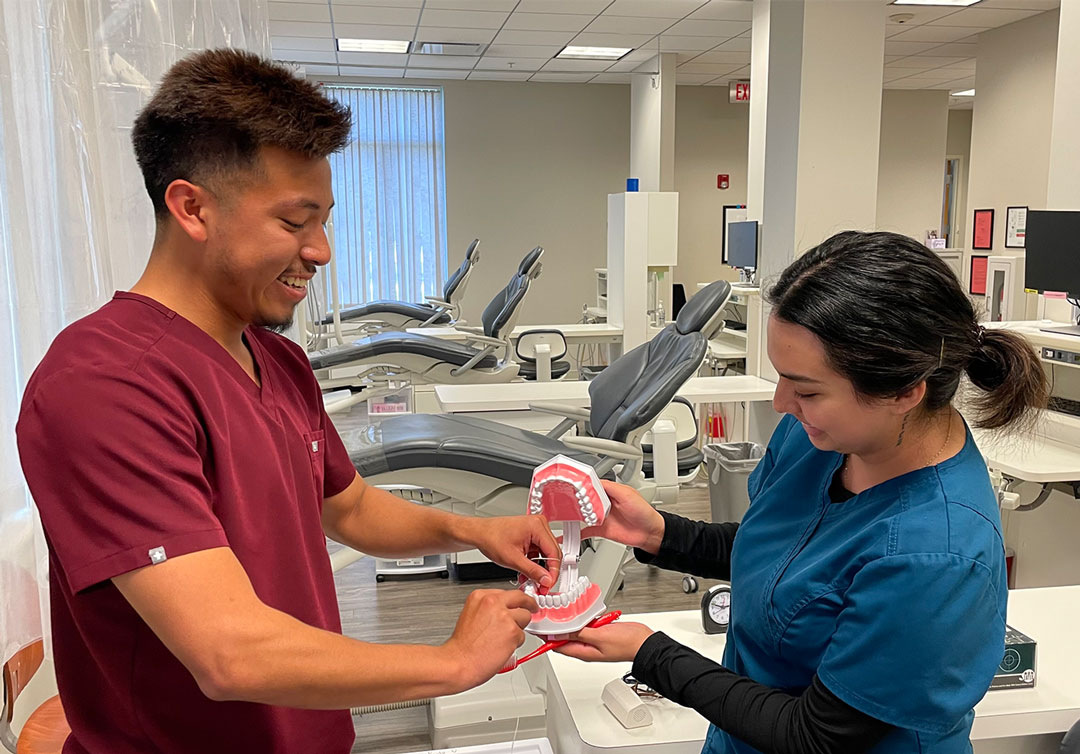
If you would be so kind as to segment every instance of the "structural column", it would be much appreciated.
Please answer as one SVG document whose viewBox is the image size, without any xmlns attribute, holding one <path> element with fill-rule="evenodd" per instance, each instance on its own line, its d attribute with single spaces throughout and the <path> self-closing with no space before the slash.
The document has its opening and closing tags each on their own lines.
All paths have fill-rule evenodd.
<svg viewBox="0 0 1080 754">
<path fill-rule="evenodd" d="M 639 190 L 645 192 L 674 191 L 675 79 L 676 56 L 673 52 L 658 55 L 641 67 L 646 72 L 634 72 L 631 83 L 631 135 L 630 176 L 639 178 Z"/>
</svg>

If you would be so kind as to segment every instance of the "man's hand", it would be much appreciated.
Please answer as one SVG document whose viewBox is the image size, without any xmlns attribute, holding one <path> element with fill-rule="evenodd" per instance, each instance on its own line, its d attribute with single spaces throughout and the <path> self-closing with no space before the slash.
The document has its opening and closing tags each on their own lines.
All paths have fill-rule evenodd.
<svg viewBox="0 0 1080 754">
<path fill-rule="evenodd" d="M 654 555 L 658 552 L 662 541 L 665 527 L 663 517 L 631 487 L 602 479 L 603 487 L 611 502 L 611 508 L 602 524 L 598 526 L 585 528 L 582 532 L 582 537 L 602 537 L 630 546 L 640 548 Z"/>
<path fill-rule="evenodd" d="M 521 516 L 486 518 L 472 518 L 468 520 L 468 540 L 493 562 L 521 573 L 546 588 L 552 588 L 558 579 L 561 557 L 561 550 L 544 517 L 540 515 L 521 515 Z M 546 566 L 530 559 L 537 556 L 544 558 Z"/>
<path fill-rule="evenodd" d="M 539 609 L 535 600 L 519 590 L 476 590 L 469 595 L 451 637 L 443 645 L 459 662 L 467 689 L 489 680 L 506 664 L 516 649 L 525 641 L 523 629 L 531 622 L 532 614 Z"/>
<path fill-rule="evenodd" d="M 565 655 L 590 662 L 606 662 L 633 661 L 642 644 L 655 632 L 643 624 L 631 622 L 617 622 L 597 628 L 586 628 L 573 635 L 570 642 L 553 650 Z"/>
</svg>

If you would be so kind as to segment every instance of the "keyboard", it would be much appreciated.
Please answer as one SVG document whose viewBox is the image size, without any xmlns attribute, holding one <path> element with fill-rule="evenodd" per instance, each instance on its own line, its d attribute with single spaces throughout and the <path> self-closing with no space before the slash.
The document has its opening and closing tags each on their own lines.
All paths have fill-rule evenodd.
<svg viewBox="0 0 1080 754">
<path fill-rule="evenodd" d="M 1054 411 L 1074 416 L 1080 417 L 1080 401 L 1053 396 L 1049 398 L 1048 409 Z"/>
<path fill-rule="evenodd" d="M 746 330 L 746 324 L 747 323 L 733 320 L 727 319 L 725 321 L 725 326 L 727 329 L 738 330 Z"/>
</svg>

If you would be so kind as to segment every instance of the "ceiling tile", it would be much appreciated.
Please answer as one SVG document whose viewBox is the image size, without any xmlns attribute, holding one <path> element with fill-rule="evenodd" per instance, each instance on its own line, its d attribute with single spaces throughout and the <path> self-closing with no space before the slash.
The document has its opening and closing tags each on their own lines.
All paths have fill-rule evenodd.
<svg viewBox="0 0 1080 754">
<path fill-rule="evenodd" d="M 359 52 L 338 52 L 338 62 L 343 66 L 371 66 L 392 68 L 397 67 L 404 67 L 407 61 L 407 56 L 402 54 Z"/>
<path fill-rule="evenodd" d="M 470 29 L 421 26 L 416 31 L 415 39 L 419 41 L 434 42 L 453 42 L 479 44 L 489 44 L 494 37 L 496 30 L 492 29 Z"/>
<path fill-rule="evenodd" d="M 330 23 L 314 23 L 294 21 L 276 21 L 270 20 L 269 27 L 271 36 L 292 36 L 332 38 L 332 33 Z"/>
<path fill-rule="evenodd" d="M 532 75 L 532 71 L 513 71 L 481 70 L 477 69 L 469 73 L 468 80 L 482 80 L 525 81 Z"/>
<path fill-rule="evenodd" d="M 304 65 L 305 76 L 309 78 L 323 76 L 339 76 L 339 69 L 337 65 L 323 65 L 317 64 L 315 65 Z"/>
<path fill-rule="evenodd" d="M 353 24 L 349 23 L 334 23 L 334 32 L 338 38 L 372 39 L 381 40 L 412 40 L 415 30 L 414 26 Z"/>
<path fill-rule="evenodd" d="M 545 72 L 591 72 L 596 73 L 603 72 L 612 65 L 614 61 L 604 60 L 557 59 L 548 60 L 544 66 L 540 69 Z"/>
<path fill-rule="evenodd" d="M 348 23 L 379 25 L 399 25 L 416 26 L 420 14 L 419 8 L 409 8 L 349 5 L 335 5 L 333 9 L 333 20 L 335 24 Z"/>
<path fill-rule="evenodd" d="M 424 4 L 422 0 L 330 0 L 333 8 L 346 5 L 392 6 L 397 7 L 412 7 L 419 8 Z M 312 0 L 304 0 L 304 2 L 309 2 Z M 321 0 L 325 2 L 328 0 Z"/>
<path fill-rule="evenodd" d="M 684 19 L 672 26 L 666 33 L 676 35 L 699 36 L 711 36 L 717 38 L 717 42 L 740 35 L 750 28 L 750 23 L 736 21 Z"/>
<path fill-rule="evenodd" d="M 504 29 L 517 30 L 544 31 L 566 31 L 579 32 L 595 18 L 591 15 L 566 14 L 558 13 L 525 13 L 515 12 L 510 15 L 503 27 Z"/>
<path fill-rule="evenodd" d="M 677 65 L 682 65 L 692 61 L 699 57 L 701 53 L 699 52 L 684 52 L 682 53 L 677 53 L 676 56 Z"/>
<path fill-rule="evenodd" d="M 989 28 L 994 28 L 1012 23 L 1037 14 L 1043 11 L 1037 9 L 1027 10 L 997 9 L 976 6 L 965 9 L 932 22 L 931 25 L 966 26 Z"/>
<path fill-rule="evenodd" d="M 515 12 L 586 14 L 596 15 L 603 11 L 611 0 L 521 0 L 516 7 Z"/>
<path fill-rule="evenodd" d="M 884 88 L 899 89 L 930 89 L 943 87 L 943 82 L 933 78 L 915 77 L 909 77 L 890 82 Z"/>
<path fill-rule="evenodd" d="M 273 58 L 277 60 L 304 63 L 338 64 L 336 53 L 332 51 L 293 50 L 274 47 L 272 49 Z"/>
<path fill-rule="evenodd" d="M 328 0 L 292 0 L 292 1 L 308 5 L 319 4 L 323 5 L 327 5 Z M 274 0 L 271 0 L 271 4 L 272 4 Z"/>
<path fill-rule="evenodd" d="M 541 72 L 537 72 L 528 80 L 539 82 L 585 83 L 589 81 L 598 74 L 592 73 L 558 73 L 554 72 L 550 73 Z"/>
<path fill-rule="evenodd" d="M 654 35 L 663 31 L 672 25 L 672 20 L 666 18 L 615 16 L 607 14 L 602 14 L 586 27 L 585 31 L 591 32 L 614 33 L 630 33 Z"/>
<path fill-rule="evenodd" d="M 695 58 L 693 62 L 697 63 L 701 63 L 741 65 L 747 65 L 750 61 L 750 54 L 745 52 L 735 52 L 719 50 L 714 50 L 702 54 Z"/>
<path fill-rule="evenodd" d="M 970 58 L 976 57 L 977 51 L 977 45 L 973 42 L 957 42 L 934 47 L 930 54 L 937 56 L 948 56 Z"/>
<path fill-rule="evenodd" d="M 930 54 L 911 56 L 902 59 L 894 65 L 896 67 L 918 69 L 927 69 L 960 63 L 965 59 L 954 57 L 945 57 L 933 55 L 936 50 L 932 50 Z M 893 67 L 893 64 L 887 64 L 887 67 Z"/>
<path fill-rule="evenodd" d="M 702 5 L 702 0 L 614 0 L 603 12 L 609 15 L 638 16 L 647 16 L 678 19 L 684 17 L 698 8 Z"/>
<path fill-rule="evenodd" d="M 552 31 L 536 31 L 508 30 L 504 29 L 496 35 L 494 43 L 500 45 L 554 45 L 565 46 L 573 38 L 574 34 L 570 32 Z"/>
<path fill-rule="evenodd" d="M 635 72 L 640 69 L 644 71 L 646 70 L 651 73 L 656 73 L 655 64 L 652 59 L 643 61 L 628 60 L 624 58 L 608 68 L 606 72 L 611 73 L 624 73 Z"/>
<path fill-rule="evenodd" d="M 1055 9 L 1059 7 L 1059 0 L 983 0 L 980 3 L 980 8 L 991 9 L 1004 9 L 1037 10 L 1046 11 Z"/>
<path fill-rule="evenodd" d="M 445 55 L 415 54 L 409 54 L 408 68 L 455 69 L 471 70 L 478 61 L 480 57 Z"/>
<path fill-rule="evenodd" d="M 538 70 L 547 62 L 548 58 L 507 58 L 485 55 L 478 62 L 475 69 L 480 70 L 525 71 L 530 72 Z"/>
<path fill-rule="evenodd" d="M 713 37 L 681 36 L 670 36 L 665 34 L 660 37 L 660 49 L 664 52 L 689 52 L 710 50 L 715 47 L 720 40 Z"/>
<path fill-rule="evenodd" d="M 753 3 L 745 0 L 710 0 L 708 4 L 690 14 L 689 19 L 707 19 L 751 22 L 753 13 Z"/>
<path fill-rule="evenodd" d="M 750 37 L 746 36 L 741 36 L 726 40 L 716 48 L 717 50 L 751 52 L 752 41 Z"/>
<path fill-rule="evenodd" d="M 605 72 L 598 75 L 589 81 L 590 84 L 628 84 L 632 83 L 632 75 L 628 73 L 617 73 Z"/>
<path fill-rule="evenodd" d="M 914 69 L 890 69 L 886 68 L 883 73 L 883 82 L 888 83 L 905 78 L 913 77 L 918 71 Z"/>
<path fill-rule="evenodd" d="M 716 75 L 710 74 L 680 73 L 676 71 L 676 84 L 689 85 L 700 85 L 718 77 Z"/>
<path fill-rule="evenodd" d="M 293 50 L 316 50 L 333 52 L 336 48 L 334 40 L 330 37 L 283 37 L 273 36 L 271 40 L 272 47 Z"/>
<path fill-rule="evenodd" d="M 384 78 L 402 78 L 404 72 L 404 68 L 361 67 L 340 65 L 339 67 L 340 75 L 345 76 L 369 77 Z"/>
<path fill-rule="evenodd" d="M 573 37 L 572 44 L 576 45 L 614 47 L 628 47 L 634 49 L 642 47 L 654 37 L 646 34 L 616 34 L 588 32 L 583 32 Z"/>
<path fill-rule="evenodd" d="M 888 22 L 892 17 L 901 14 L 914 16 L 910 21 L 906 21 L 903 25 L 910 28 L 934 21 L 957 12 L 957 7 L 913 6 L 895 6 L 890 4 L 885 6 L 885 15 Z"/>
<path fill-rule="evenodd" d="M 727 87 L 729 84 L 729 79 L 722 77 L 705 83 L 703 86 L 723 87 Z"/>
<path fill-rule="evenodd" d="M 511 58 L 546 59 L 553 57 L 563 49 L 562 45 L 554 46 L 532 45 L 491 45 L 485 52 L 484 57 Z"/>
<path fill-rule="evenodd" d="M 451 9 L 455 10 L 494 11 L 509 13 L 516 6 L 516 0 L 427 0 L 424 4 L 425 9 Z M 389 0 L 382 0 L 385 4 Z"/>
<path fill-rule="evenodd" d="M 933 43 L 921 42 L 905 42 L 885 40 L 885 51 L 886 55 L 902 55 L 900 56 L 915 55 L 938 46 Z"/>
<path fill-rule="evenodd" d="M 500 29 L 507 18 L 508 14 L 504 12 L 452 10 L 437 9 L 433 10 L 425 6 L 421 18 L 421 23 L 426 26 L 435 26 L 457 28 L 469 28 Z"/>
<path fill-rule="evenodd" d="M 726 75 L 742 67 L 739 65 L 716 63 L 703 63 L 693 62 L 678 67 L 675 73 L 699 73 L 703 74 L 707 73 L 713 76 Z"/>
<path fill-rule="evenodd" d="M 978 27 L 958 26 L 943 26 L 924 25 L 909 30 L 890 38 L 889 41 L 902 42 L 924 42 L 945 43 L 952 42 L 969 37 L 984 30 Z"/>
<path fill-rule="evenodd" d="M 329 5 L 325 4 L 320 5 L 316 4 L 289 2 L 270 2 L 268 6 L 270 20 L 316 22 L 331 22 Z"/>
<path fill-rule="evenodd" d="M 463 80 L 468 77 L 470 71 L 464 70 L 430 69 L 420 69 L 408 68 L 405 72 L 405 78 L 416 79 L 454 79 Z"/>
</svg>

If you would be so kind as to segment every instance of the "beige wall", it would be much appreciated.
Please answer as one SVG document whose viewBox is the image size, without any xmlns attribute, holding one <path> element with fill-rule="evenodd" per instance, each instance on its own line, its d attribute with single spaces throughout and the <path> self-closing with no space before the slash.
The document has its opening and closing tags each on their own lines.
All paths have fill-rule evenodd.
<svg viewBox="0 0 1080 754">
<path fill-rule="evenodd" d="M 949 111 L 946 151 L 946 157 L 960 157 L 959 184 L 954 234 L 950 245 L 959 248 L 964 248 L 966 243 L 967 213 L 967 198 L 968 178 L 970 171 L 970 158 L 972 115 L 972 109 L 955 109 Z"/>
<path fill-rule="evenodd" d="M 948 124 L 948 92 L 944 90 L 885 90 L 882 97 L 877 206 L 877 229 L 901 233 L 922 241 L 928 229 L 940 229 L 944 170 Z"/>
<path fill-rule="evenodd" d="M 747 156 L 749 109 L 747 104 L 729 104 L 727 87 L 683 86 L 677 88 L 675 131 L 675 190 L 679 192 L 679 263 L 674 272 L 674 281 L 683 284 L 688 297 L 695 292 L 697 283 L 721 279 L 738 279 L 737 272 L 721 263 L 721 234 L 722 206 L 732 204 L 745 204 L 747 196 Z M 730 184 L 727 190 L 716 189 L 717 174 L 729 174 Z"/>
</svg>

